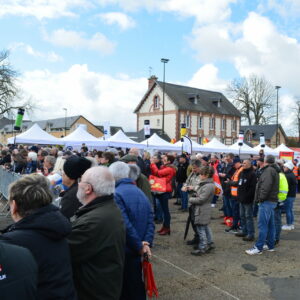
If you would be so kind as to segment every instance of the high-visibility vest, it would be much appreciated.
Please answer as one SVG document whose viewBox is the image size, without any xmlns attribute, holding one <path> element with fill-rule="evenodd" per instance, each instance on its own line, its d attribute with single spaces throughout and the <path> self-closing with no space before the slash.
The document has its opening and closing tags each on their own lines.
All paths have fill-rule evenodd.
<svg viewBox="0 0 300 300">
<path fill-rule="evenodd" d="M 300 167 L 298 165 L 297 169 L 298 167 L 298 173 L 297 180 L 299 180 L 300 182 Z"/>
<path fill-rule="evenodd" d="M 279 189 L 278 198 L 279 202 L 282 202 L 286 200 L 289 189 L 288 184 L 288 182 L 285 175 L 281 171 L 279 174 Z"/>
<path fill-rule="evenodd" d="M 294 166 L 293 171 L 294 174 L 297 180 L 298 177 L 298 167 L 296 166 Z"/>
<path fill-rule="evenodd" d="M 238 181 L 239 175 L 243 170 L 243 167 L 240 167 L 240 168 L 236 170 L 231 179 L 236 182 Z M 231 186 L 231 195 L 235 197 L 237 197 L 238 193 L 238 187 L 236 186 Z"/>
</svg>

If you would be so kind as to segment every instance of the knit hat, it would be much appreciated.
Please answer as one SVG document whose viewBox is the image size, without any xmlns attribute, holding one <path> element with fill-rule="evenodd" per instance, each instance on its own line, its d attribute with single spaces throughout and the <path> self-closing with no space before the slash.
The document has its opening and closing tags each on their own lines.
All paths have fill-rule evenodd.
<svg viewBox="0 0 300 300">
<path fill-rule="evenodd" d="M 203 156 L 201 159 L 207 162 L 209 161 L 209 158 L 207 156 Z"/>
<path fill-rule="evenodd" d="M 294 164 L 290 161 L 289 161 L 285 163 L 284 166 L 285 167 L 289 169 L 289 170 L 293 170 L 294 166 Z"/>
<path fill-rule="evenodd" d="M 75 179 L 75 180 L 79 178 L 83 175 L 85 171 L 91 167 L 91 161 L 83 157 L 75 156 L 76 155 L 69 157 L 65 162 L 63 168 L 65 174 L 71 179 Z"/>
<path fill-rule="evenodd" d="M 128 155 L 126 155 L 119 159 L 119 161 L 125 162 L 126 163 L 133 162 L 137 162 L 138 160 L 136 156 L 134 155 L 126 154 Z"/>
</svg>

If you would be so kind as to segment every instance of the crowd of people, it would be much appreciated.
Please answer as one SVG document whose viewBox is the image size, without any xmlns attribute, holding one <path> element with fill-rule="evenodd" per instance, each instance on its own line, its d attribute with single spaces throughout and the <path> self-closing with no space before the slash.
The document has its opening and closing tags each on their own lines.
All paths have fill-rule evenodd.
<svg viewBox="0 0 300 300">
<path fill-rule="evenodd" d="M 201 256 L 213 250 L 215 245 L 210 225 L 212 210 L 216 208 L 217 201 L 222 204 L 220 209 L 224 215 L 224 224 L 231 224 L 224 232 L 234 234 L 245 241 L 251 242 L 255 241 L 255 229 L 259 230 L 253 247 L 245 251 L 248 255 L 262 254 L 264 250 L 272 252 L 279 243 L 281 230 L 294 230 L 293 206 L 300 179 L 296 160 L 284 162 L 262 152 L 259 156 L 242 160 L 232 153 L 224 154 L 195 155 L 168 153 L 141 153 L 135 147 L 124 152 L 120 149 L 110 148 L 105 151 L 90 150 L 83 144 L 80 151 L 65 150 L 55 147 L 21 146 L 1 147 L 0 165 L 7 170 L 24 175 L 9 186 L 9 206 L 13 224 L 2 230 L 0 237 L 0 281 L 1 299 L 110 299 L 139 300 L 146 299 L 145 285 L 143 281 L 141 260 L 151 258 L 156 224 L 162 224 L 156 234 L 167 237 L 171 234 L 171 215 L 169 209 L 170 198 L 175 198 L 180 212 L 185 213 L 194 233 L 193 239 L 186 242 L 193 247 L 191 255 Z M 153 189 L 148 177 L 164 179 L 163 191 L 158 192 Z M 216 177 L 222 185 L 222 192 L 217 190 Z M 283 211 L 286 216 L 286 225 L 281 224 Z M 17 263 L 18 271 L 14 270 Z"/>
</svg>

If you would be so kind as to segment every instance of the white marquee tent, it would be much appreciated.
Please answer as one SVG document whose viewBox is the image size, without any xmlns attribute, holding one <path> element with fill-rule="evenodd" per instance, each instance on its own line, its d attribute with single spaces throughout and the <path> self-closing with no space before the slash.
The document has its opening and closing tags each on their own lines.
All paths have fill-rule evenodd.
<svg viewBox="0 0 300 300">
<path fill-rule="evenodd" d="M 277 153 L 276 150 L 269 147 L 270 146 L 265 145 L 265 147 L 261 147 L 261 145 L 258 145 L 253 148 L 253 149 L 257 150 L 258 154 L 261 149 L 265 150 L 264 151 L 264 154 L 278 155 L 278 151 Z"/>
<path fill-rule="evenodd" d="M 247 144 L 243 143 L 243 145 L 241 146 L 238 145 L 239 142 L 238 141 L 232 145 L 227 148 L 231 150 L 229 151 L 232 152 L 235 154 L 250 154 L 257 155 L 258 153 L 258 151 L 248 146 Z"/>
<path fill-rule="evenodd" d="M 204 150 L 202 151 L 207 152 L 215 152 L 219 153 L 223 152 L 228 153 L 232 151 L 228 149 L 230 148 L 229 147 L 222 143 L 216 138 L 213 138 L 212 140 L 204 145 L 203 146 Z"/>
<path fill-rule="evenodd" d="M 279 152 L 294 152 L 294 151 L 286 146 L 287 145 L 282 144 L 280 145 L 276 148 L 273 150 L 279 154 Z"/>
<path fill-rule="evenodd" d="M 132 140 L 128 137 L 126 136 L 122 130 L 120 130 L 108 139 L 105 141 L 108 142 L 109 146 L 113 147 L 130 148 L 134 147 L 137 148 L 141 149 L 145 148 L 145 146 Z"/>
<path fill-rule="evenodd" d="M 83 142 L 84 143 L 88 146 L 94 147 L 97 148 L 103 148 L 108 146 L 108 142 L 106 141 L 102 141 L 92 135 L 85 130 L 85 126 L 83 126 L 79 125 L 75 130 L 63 138 L 60 139 L 61 143 L 61 144 L 65 144 L 67 146 L 81 146 Z"/>
<path fill-rule="evenodd" d="M 151 137 L 145 140 L 140 143 L 146 149 L 148 148 L 157 150 L 176 151 L 181 151 L 181 146 L 175 145 L 177 144 L 172 144 L 159 137 L 155 132 Z"/>
<path fill-rule="evenodd" d="M 20 134 L 15 137 L 11 137 L 7 139 L 8 144 L 20 143 L 27 144 L 56 145 L 60 145 L 64 143 L 59 139 L 49 134 L 45 131 L 41 129 L 41 128 L 38 124 L 34 124 L 34 125 L 24 132 Z"/>
<path fill-rule="evenodd" d="M 184 150 L 186 149 L 190 149 L 190 141 L 185 138 L 184 142 L 183 142 L 180 140 L 173 145 L 175 145 L 181 149 L 182 149 L 182 146 Z M 192 145 L 192 152 L 199 152 L 203 151 L 203 145 L 201 145 L 196 142 L 192 140 L 191 139 Z M 191 151 L 186 151 L 189 152 Z"/>
</svg>

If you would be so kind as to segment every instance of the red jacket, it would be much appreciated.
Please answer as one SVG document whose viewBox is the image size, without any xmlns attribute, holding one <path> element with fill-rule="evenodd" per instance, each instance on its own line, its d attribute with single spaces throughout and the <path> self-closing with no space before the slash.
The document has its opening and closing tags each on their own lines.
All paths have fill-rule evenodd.
<svg viewBox="0 0 300 300">
<path fill-rule="evenodd" d="M 159 170 L 156 165 L 156 164 L 150 164 L 151 174 L 158 177 L 162 177 L 166 178 L 166 182 L 167 192 L 172 192 L 172 179 L 176 174 L 176 168 L 169 165 L 162 165 Z"/>
</svg>

